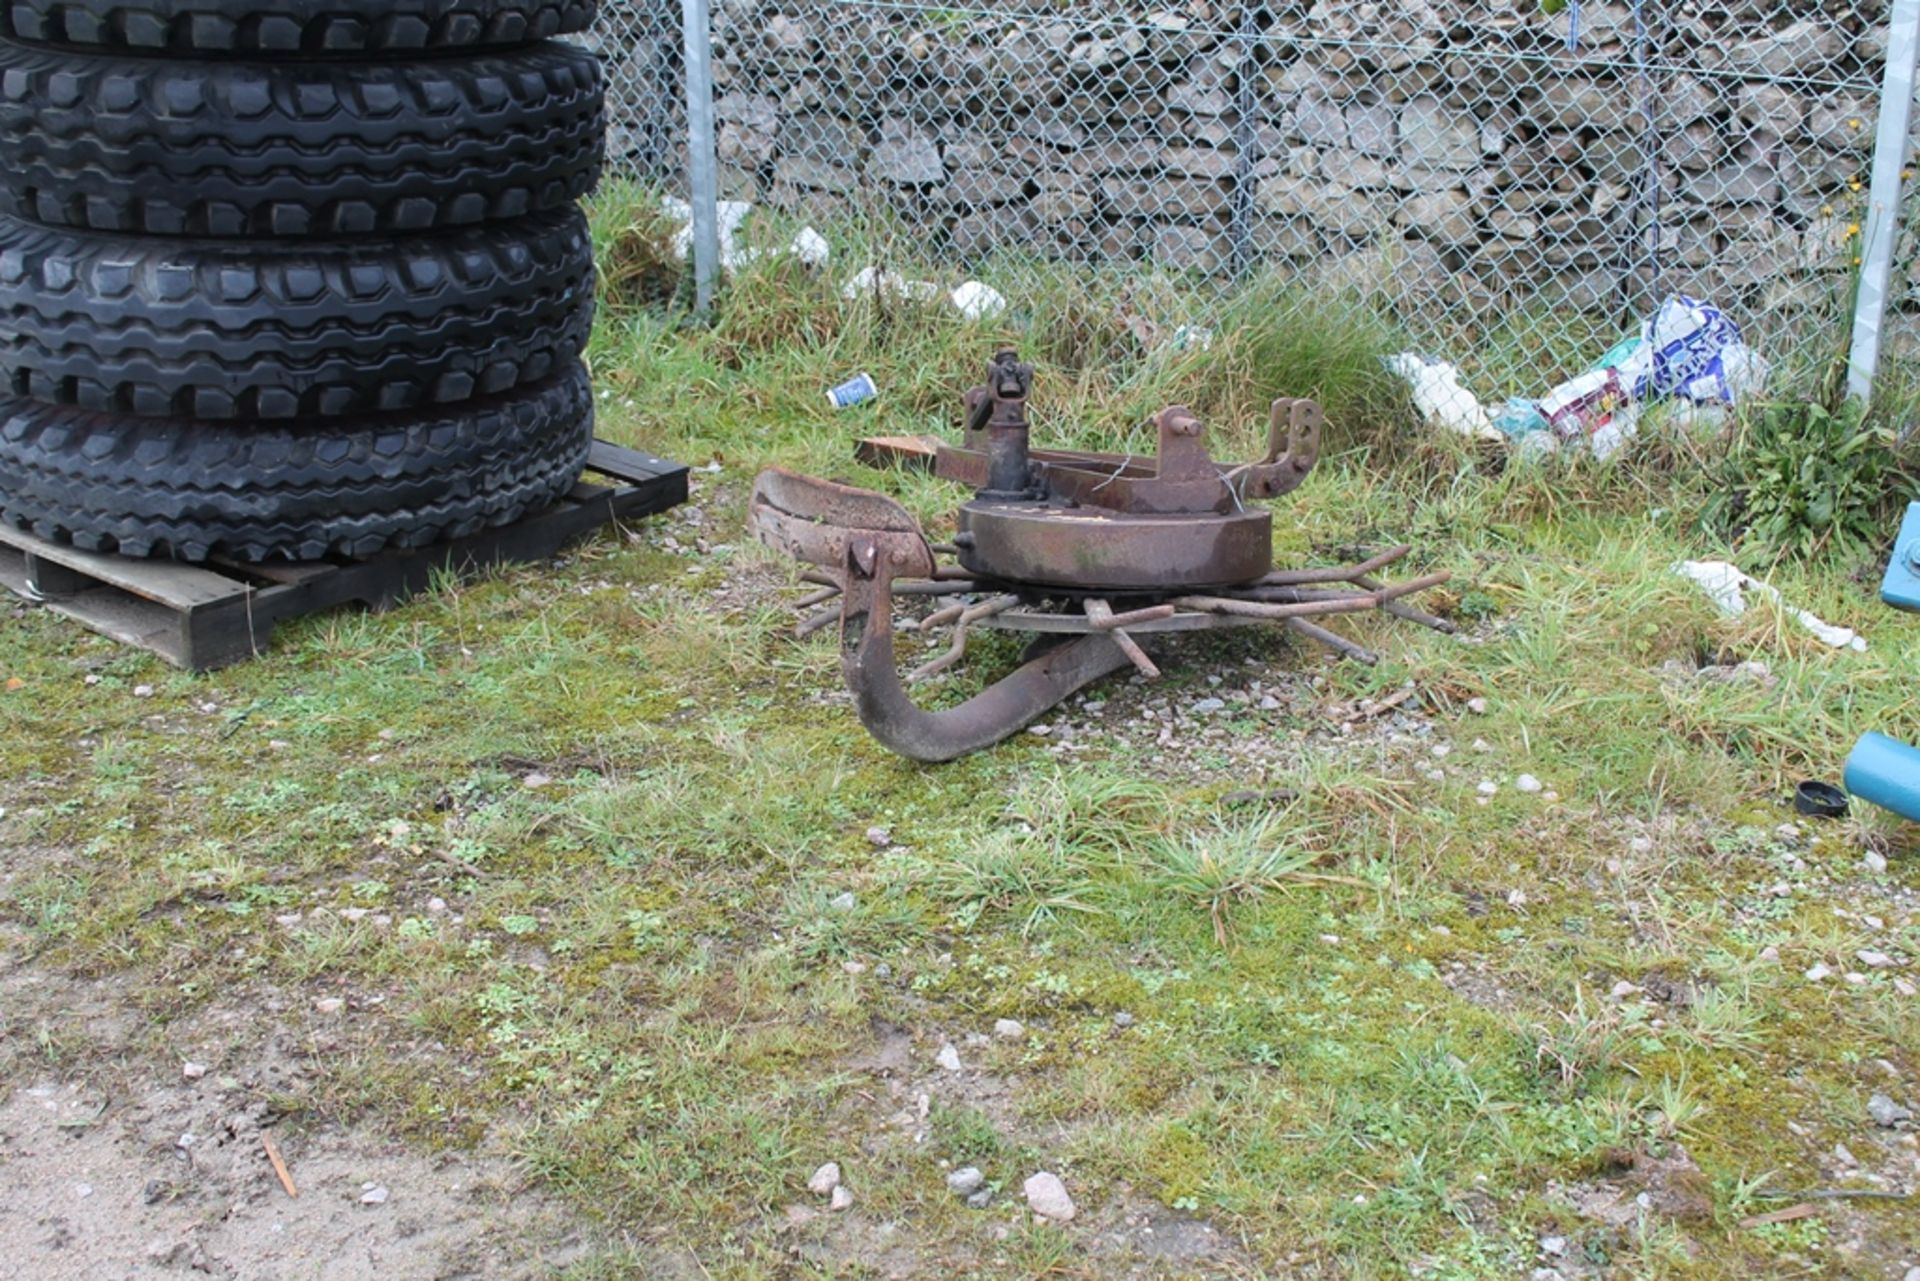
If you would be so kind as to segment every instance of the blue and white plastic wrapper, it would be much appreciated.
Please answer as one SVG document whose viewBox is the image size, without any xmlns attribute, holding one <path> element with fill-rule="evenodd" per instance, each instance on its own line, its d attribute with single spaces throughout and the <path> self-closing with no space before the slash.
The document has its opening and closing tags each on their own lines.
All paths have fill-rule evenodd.
<svg viewBox="0 0 1920 1281">
<path fill-rule="evenodd" d="M 848 408 L 874 398 L 877 394 L 877 388 L 869 374 L 862 372 L 845 382 L 830 389 L 827 393 L 830 403 L 836 408 Z"/>
<path fill-rule="evenodd" d="M 1631 375 L 1633 392 L 1639 400 L 1673 395 L 1697 403 L 1734 403 L 1763 389 L 1768 371 L 1766 360 L 1743 342 L 1741 329 L 1717 308 L 1684 295 L 1666 299 L 1644 330 L 1642 346 L 1623 373 Z"/>
</svg>

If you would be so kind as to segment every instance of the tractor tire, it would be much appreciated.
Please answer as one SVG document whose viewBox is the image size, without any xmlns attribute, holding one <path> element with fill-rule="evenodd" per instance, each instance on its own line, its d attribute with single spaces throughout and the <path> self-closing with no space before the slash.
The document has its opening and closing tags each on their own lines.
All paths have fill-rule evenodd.
<svg viewBox="0 0 1920 1281">
<path fill-rule="evenodd" d="M 376 56 L 454 52 L 527 43 L 584 30 L 594 18 L 594 0 L 278 0 L 269 6 L 254 0 L 0 0 L 0 35 L 29 41 L 160 54 L 259 57 Z"/>
<path fill-rule="evenodd" d="M 460 231 L 360 241 L 176 241 L 44 228 L 0 217 L 0 387 L 15 396 L 113 414 L 200 419 L 329 417 L 420 408 L 505 392 L 559 371 L 585 348 L 594 309 L 592 248 L 584 215 L 570 209 Z"/>
<path fill-rule="evenodd" d="M 0 402 L 0 519 L 48 539 L 95 551 L 200 561 L 217 554 L 248 561 L 368 555 L 384 546 L 418 547 L 506 523 L 545 507 L 569 491 L 583 469 L 592 438 L 593 405 L 587 372 L 574 362 L 539 384 L 449 409 L 334 420 L 263 424 L 132 418 L 20 400 Z"/>
<path fill-rule="evenodd" d="M 208 62 L 87 54 L 0 42 L 0 136 L 7 139 L 7 163 L 0 175 L 0 213 L 51 225 L 103 231 L 218 238 L 355 236 L 429 231 L 559 209 L 593 188 L 604 154 L 603 88 L 599 62 L 590 52 L 555 42 L 468 57 L 379 62 Z"/>
</svg>

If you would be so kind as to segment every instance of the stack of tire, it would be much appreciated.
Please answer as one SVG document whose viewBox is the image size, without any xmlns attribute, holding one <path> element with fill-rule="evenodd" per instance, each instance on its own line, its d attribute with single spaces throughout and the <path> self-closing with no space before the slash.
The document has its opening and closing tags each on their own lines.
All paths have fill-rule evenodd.
<svg viewBox="0 0 1920 1281">
<path fill-rule="evenodd" d="M 582 471 L 592 434 L 592 398 L 580 358 L 593 316 L 593 266 L 587 224 L 574 202 L 596 182 L 605 145 L 601 71 L 594 55 L 552 38 L 586 27 L 593 0 L 0 0 L 0 405 L 0 520 L 85 549 L 196 560 L 364 556 L 386 545 L 421 546 L 513 520 L 564 495 Z"/>
</svg>

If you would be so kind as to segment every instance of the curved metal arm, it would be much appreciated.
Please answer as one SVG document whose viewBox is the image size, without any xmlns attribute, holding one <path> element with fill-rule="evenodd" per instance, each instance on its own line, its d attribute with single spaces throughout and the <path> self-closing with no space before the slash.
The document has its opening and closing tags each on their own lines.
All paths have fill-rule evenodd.
<svg viewBox="0 0 1920 1281">
<path fill-rule="evenodd" d="M 880 743 L 911 760 L 933 763 L 951 760 L 1010 737 L 1083 686 L 1132 662 L 1120 644 L 1107 634 L 1088 635 L 1048 650 L 956 708 L 929 712 L 913 704 L 897 671 L 892 628 L 892 583 L 895 577 L 930 577 L 935 570 L 931 550 L 908 512 L 884 496 L 775 469 L 761 473 L 750 502 L 750 521 L 760 540 L 828 571 L 841 586 L 841 650 L 843 677 L 854 696 L 859 719 Z"/>
<path fill-rule="evenodd" d="M 842 620 L 841 651 L 843 676 L 854 697 L 858 717 L 877 741 L 904 757 L 927 763 L 947 762 L 1013 735 L 1085 685 L 1132 663 L 1119 644 L 1106 634 L 1088 635 L 1053 648 L 954 708 L 931 712 L 914 705 L 898 675 L 893 638 L 890 584 L 882 577 L 871 580 L 850 579 Z"/>
</svg>

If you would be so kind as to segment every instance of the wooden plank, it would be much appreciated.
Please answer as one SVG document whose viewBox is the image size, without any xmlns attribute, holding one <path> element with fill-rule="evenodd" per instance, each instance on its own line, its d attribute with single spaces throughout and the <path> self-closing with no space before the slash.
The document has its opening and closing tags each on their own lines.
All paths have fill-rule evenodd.
<svg viewBox="0 0 1920 1281">
<path fill-rule="evenodd" d="M 549 558 L 568 542 L 612 520 L 643 517 L 687 500 L 688 468 L 639 451 L 595 441 L 591 469 L 632 483 L 611 487 L 580 482 L 568 496 L 542 512 L 447 543 L 416 549 L 388 549 L 362 561 L 249 564 L 218 560 L 205 569 L 166 561 L 100 555 L 63 547 L 15 530 L 0 530 L 0 585 L 35 600 L 34 576 L 58 567 L 53 579 L 66 594 L 43 602 L 47 607 L 122 642 L 143 648 L 178 666 L 205 671 L 264 652 L 278 622 L 353 603 L 383 610 L 425 589 L 439 570 L 465 574 L 502 562 L 531 562 Z"/>
<path fill-rule="evenodd" d="M 919 435 L 915 436 L 885 436 L 865 438 L 856 443 L 855 456 L 857 461 L 870 467 L 907 466 L 930 468 L 942 443 L 936 436 Z"/>
<path fill-rule="evenodd" d="M 133 558 L 88 552 L 44 540 L 18 529 L 0 528 L 0 540 L 36 557 L 73 569 L 102 583 L 167 606 L 188 611 L 222 602 L 251 590 L 247 585 L 215 572 L 172 561 Z"/>
<path fill-rule="evenodd" d="M 653 480 L 673 471 L 686 472 L 685 465 L 672 462 L 633 448 L 618 445 L 596 438 L 592 443 L 586 468 L 617 479 L 638 482 Z"/>
</svg>

